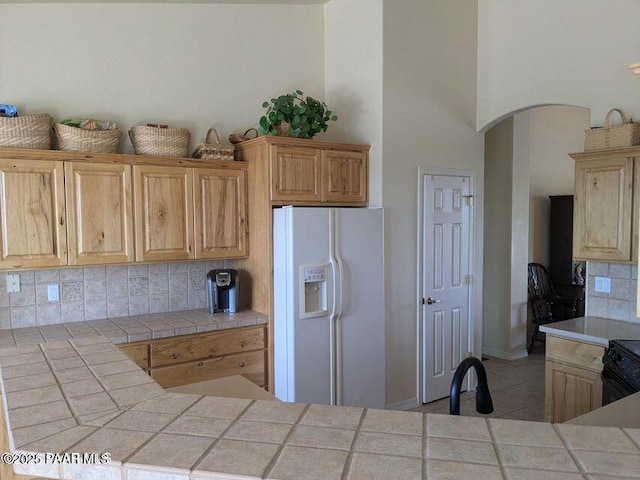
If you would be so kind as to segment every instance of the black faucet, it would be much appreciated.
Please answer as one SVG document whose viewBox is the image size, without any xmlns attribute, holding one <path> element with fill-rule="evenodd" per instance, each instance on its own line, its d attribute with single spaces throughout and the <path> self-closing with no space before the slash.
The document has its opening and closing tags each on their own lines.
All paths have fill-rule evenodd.
<svg viewBox="0 0 640 480">
<path fill-rule="evenodd" d="M 450 415 L 460 415 L 460 395 L 463 380 L 467 371 L 474 366 L 478 379 L 476 390 L 476 412 L 483 414 L 487 414 L 492 413 L 494 409 L 487 382 L 486 372 L 482 363 L 475 357 L 468 357 L 462 361 L 457 368 L 452 381 L 450 393 Z"/>
</svg>

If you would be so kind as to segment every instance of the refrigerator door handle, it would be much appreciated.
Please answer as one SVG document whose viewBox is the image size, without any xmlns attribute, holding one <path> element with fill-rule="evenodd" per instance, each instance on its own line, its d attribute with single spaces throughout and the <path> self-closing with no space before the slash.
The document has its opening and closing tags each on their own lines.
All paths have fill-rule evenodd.
<svg viewBox="0 0 640 480">
<path fill-rule="evenodd" d="M 336 336 L 335 332 L 336 320 L 338 313 L 338 290 L 337 286 L 338 282 L 338 263 L 335 256 L 334 233 L 334 221 L 333 210 L 330 210 L 329 215 L 329 262 L 331 266 L 332 274 L 332 309 L 329 321 L 329 341 L 330 393 L 330 405 L 337 405 L 336 390 Z"/>
<path fill-rule="evenodd" d="M 343 291 L 343 263 L 341 258 L 339 241 L 340 237 L 340 209 L 332 209 L 330 212 L 330 256 L 334 274 L 333 290 L 334 306 L 334 313 L 331 318 L 330 335 L 332 366 L 331 364 L 332 377 L 332 400 L 334 405 L 342 405 L 341 378 L 341 354 L 342 348 L 340 330 L 340 321 L 342 314 L 343 299 L 342 295 Z"/>
</svg>

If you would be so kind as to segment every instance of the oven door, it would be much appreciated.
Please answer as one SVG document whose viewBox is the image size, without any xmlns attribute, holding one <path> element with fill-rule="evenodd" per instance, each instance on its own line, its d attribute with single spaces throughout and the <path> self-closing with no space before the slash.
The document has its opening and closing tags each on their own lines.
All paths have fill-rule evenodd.
<svg viewBox="0 0 640 480">
<path fill-rule="evenodd" d="M 602 404 L 603 406 L 635 393 L 635 391 L 622 379 L 611 370 L 605 366 L 602 373 L 603 387 L 603 393 Z"/>
</svg>

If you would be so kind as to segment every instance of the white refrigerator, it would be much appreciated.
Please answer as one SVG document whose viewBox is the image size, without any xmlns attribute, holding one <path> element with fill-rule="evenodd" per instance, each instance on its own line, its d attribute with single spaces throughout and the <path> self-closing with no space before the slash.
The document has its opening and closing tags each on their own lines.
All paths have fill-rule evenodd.
<svg viewBox="0 0 640 480">
<path fill-rule="evenodd" d="M 383 213 L 381 208 L 348 208 L 282 207 L 273 211 L 274 261 L 274 369 L 275 396 L 284 401 L 385 408 L 385 331 Z"/>
</svg>

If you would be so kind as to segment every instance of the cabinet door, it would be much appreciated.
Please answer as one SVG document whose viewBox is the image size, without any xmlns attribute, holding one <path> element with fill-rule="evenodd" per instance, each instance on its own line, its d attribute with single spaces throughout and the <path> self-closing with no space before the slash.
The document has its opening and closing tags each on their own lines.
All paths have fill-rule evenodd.
<svg viewBox="0 0 640 480">
<path fill-rule="evenodd" d="M 574 204 L 574 229 L 573 252 L 575 258 L 608 261 L 632 261 L 632 227 L 631 223 L 633 175 L 633 158 L 622 157 L 610 159 L 577 161 L 575 169 Z"/>
<path fill-rule="evenodd" d="M 596 372 L 550 361 L 546 361 L 545 366 L 545 421 L 553 423 L 561 423 L 583 414 L 587 413 L 602 406 L 602 385 L 601 374 Z"/>
<path fill-rule="evenodd" d="M 322 201 L 321 182 L 321 154 L 320 150 L 309 148 L 279 147 L 272 146 L 271 164 L 272 178 L 271 200 L 275 202 L 318 202 Z"/>
<path fill-rule="evenodd" d="M 67 265 L 67 252 L 66 221 L 64 202 L 64 182 L 63 163 L 54 161 L 40 161 L 0 159 L 0 237 L 1 247 L 0 268 L 49 267 Z"/>
<path fill-rule="evenodd" d="M 136 219 L 136 261 L 161 261 L 193 259 L 194 255 L 192 247 L 193 225 L 193 169 L 181 167 L 163 167 L 147 165 L 135 165 L 134 170 L 134 207 Z"/>
<path fill-rule="evenodd" d="M 323 170 L 323 200 L 327 202 L 366 204 L 368 187 L 367 182 L 367 162 L 366 153 L 362 152 L 334 151 L 331 150 L 323 152 L 322 166 Z"/>
<path fill-rule="evenodd" d="M 195 259 L 247 257 L 248 234 L 246 212 L 246 171 L 242 170 L 207 169 L 194 169 L 195 223 Z"/>
<path fill-rule="evenodd" d="M 133 213 L 131 193 L 131 167 L 127 165 L 119 165 L 92 163 L 76 163 L 70 162 L 65 164 L 65 172 L 69 245 L 69 265 L 93 265 L 134 262 L 133 244 Z"/>
</svg>

